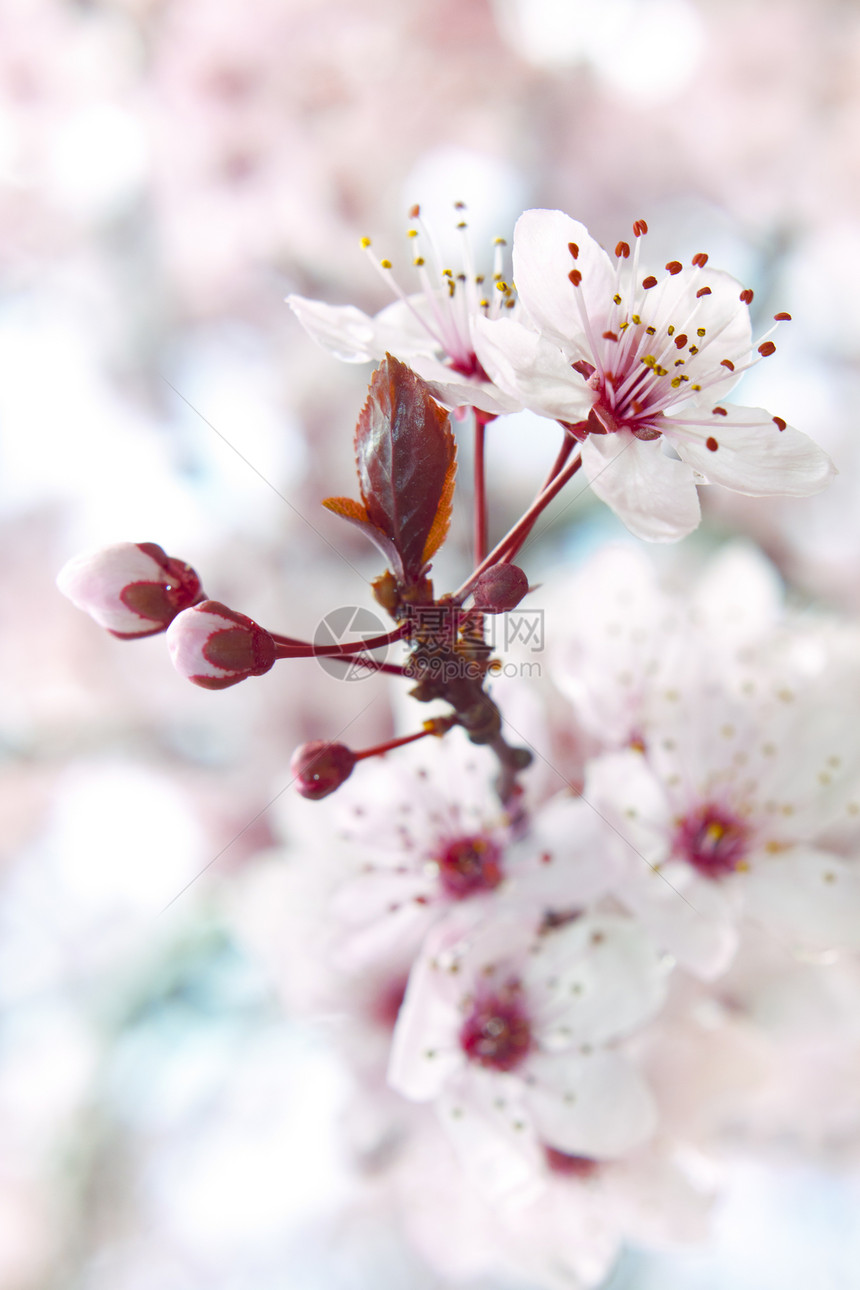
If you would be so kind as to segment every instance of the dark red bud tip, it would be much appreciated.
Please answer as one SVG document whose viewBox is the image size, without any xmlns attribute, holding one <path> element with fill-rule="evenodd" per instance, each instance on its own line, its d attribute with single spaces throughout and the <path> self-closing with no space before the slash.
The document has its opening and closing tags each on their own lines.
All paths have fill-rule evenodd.
<svg viewBox="0 0 860 1290">
<path fill-rule="evenodd" d="M 355 754 L 344 744 L 315 740 L 299 746 L 292 755 L 290 771 L 295 777 L 296 786 L 300 794 L 312 800 L 319 800 L 329 795 L 342 785 L 351 774 L 356 762 Z"/>
<path fill-rule="evenodd" d="M 485 571 L 479 578 L 473 590 L 474 608 L 490 614 L 506 612 L 516 607 L 526 594 L 529 588 L 528 577 L 522 569 L 510 563 L 501 563 Z"/>
</svg>

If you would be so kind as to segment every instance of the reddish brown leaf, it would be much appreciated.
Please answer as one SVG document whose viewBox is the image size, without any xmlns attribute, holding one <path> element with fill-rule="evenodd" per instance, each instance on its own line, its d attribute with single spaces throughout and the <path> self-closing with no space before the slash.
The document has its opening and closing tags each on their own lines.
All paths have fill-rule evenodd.
<svg viewBox="0 0 860 1290">
<path fill-rule="evenodd" d="M 399 565 L 399 555 L 391 539 L 371 522 L 363 504 L 351 498 L 332 498 L 323 499 L 322 505 L 335 514 L 347 520 L 364 532 L 382 553 L 386 560 L 393 565 Z"/>
<path fill-rule="evenodd" d="M 430 556 L 438 549 L 447 533 L 456 466 L 456 449 L 448 415 L 432 398 L 425 383 L 403 363 L 388 354 L 371 379 L 367 399 L 356 426 L 355 447 L 361 495 L 370 523 L 390 540 L 398 556 L 396 572 L 408 582 L 418 577 Z"/>
</svg>

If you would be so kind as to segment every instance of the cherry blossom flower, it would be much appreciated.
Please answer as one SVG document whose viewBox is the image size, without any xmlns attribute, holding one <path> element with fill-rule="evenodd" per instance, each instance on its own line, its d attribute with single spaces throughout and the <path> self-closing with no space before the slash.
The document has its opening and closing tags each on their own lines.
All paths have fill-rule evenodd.
<svg viewBox="0 0 860 1290">
<path fill-rule="evenodd" d="M 64 566 L 57 578 L 58 589 L 115 636 L 133 638 L 157 634 L 165 630 L 178 614 L 203 597 L 199 577 L 190 566 L 179 560 L 168 556 L 158 544 L 124 542 L 76 556 Z"/>
<path fill-rule="evenodd" d="M 499 1157 L 491 1183 L 503 1190 L 527 1185 L 545 1144 L 561 1151 L 603 1158 L 618 1156 L 648 1138 L 655 1125 L 651 1094 L 633 1065 L 610 1043 L 638 1028 L 662 1007 L 668 965 L 638 926 L 617 914 L 574 917 L 555 927 L 530 920 L 522 907 L 479 919 L 458 910 L 432 932 L 413 971 L 394 1034 L 389 1082 L 410 1100 L 435 1102 L 445 1129 L 450 1133 L 467 1167 L 480 1173 L 484 1162 Z"/>
<path fill-rule="evenodd" d="M 582 467 L 595 494 L 610 505 L 635 535 L 658 541 L 674 540 L 692 531 L 701 519 L 696 484 L 717 483 L 745 494 L 805 496 L 821 491 L 836 471 L 826 454 L 801 433 L 762 409 L 725 406 L 723 400 L 743 371 L 776 348 L 767 336 L 753 346 L 748 306 L 753 295 L 728 274 L 708 268 L 705 253 L 695 254 L 691 268 L 670 260 L 664 278 L 640 271 L 639 249 L 646 222 L 635 221 L 633 254 L 625 241 L 617 244 L 615 264 L 581 224 L 559 211 L 531 210 L 522 214 L 515 229 L 513 263 L 517 292 L 532 326 L 511 318 L 476 320 L 482 362 L 498 384 L 532 410 L 568 423 L 582 443 Z"/>
<path fill-rule="evenodd" d="M 453 734 L 398 757 L 368 763 L 338 795 L 336 836 L 321 834 L 319 824 L 309 846 L 324 849 L 336 870 L 327 918 L 337 927 L 336 961 L 349 967 L 368 966 L 394 954 L 415 955 L 432 926 L 457 907 L 482 906 L 490 916 L 496 902 L 514 902 L 539 911 L 566 912 L 589 905 L 611 887 L 618 875 L 600 840 L 597 817 L 586 805 L 571 798 L 555 798 L 536 809 L 522 799 L 513 811 L 503 811 L 493 786 L 494 768 L 490 758 Z"/>
<path fill-rule="evenodd" d="M 607 822 L 606 846 L 626 866 L 615 894 L 681 962 L 706 978 L 718 976 L 731 961 L 743 924 L 754 923 L 789 945 L 827 949 L 860 947 L 860 866 L 854 856 L 839 853 L 829 841 L 832 832 L 842 830 L 860 814 L 860 745 L 854 716 L 858 694 L 857 671 L 822 650 L 817 669 L 796 667 L 793 685 L 777 670 L 775 685 L 760 674 L 748 682 L 753 691 L 734 695 L 712 678 L 663 690 L 664 713 L 654 725 L 645 754 L 629 751 L 598 758 L 588 766 L 585 795 Z"/>
<path fill-rule="evenodd" d="M 757 645 L 772 644 L 782 610 L 782 589 L 776 570 L 757 550 L 742 542 L 727 546 L 693 577 L 661 576 L 646 552 L 630 544 L 610 544 L 599 551 L 571 575 L 544 583 L 548 614 L 555 626 L 548 644 L 552 679 L 573 705 L 578 720 L 606 749 L 632 745 L 647 747 L 656 698 L 681 675 L 700 677 L 712 669 L 719 672 L 724 685 L 740 688 L 748 679 L 740 664 Z"/>
<path fill-rule="evenodd" d="M 515 316 L 518 304 L 513 288 L 504 278 L 502 267 L 503 238 L 496 238 L 492 281 L 476 271 L 466 223 L 461 219 L 457 225 L 463 235 L 463 267 L 457 272 L 444 266 L 417 206 L 412 208 L 409 233 L 420 290 L 408 294 L 396 281 L 390 259 L 374 260 L 369 239 L 362 239 L 362 245 L 398 299 L 373 317 L 352 306 L 335 306 L 293 295 L 287 301 L 311 337 L 347 363 L 381 359 L 389 352 L 406 363 L 427 382 L 434 397 L 450 409 L 468 404 L 491 416 L 521 408 L 521 400 L 495 386 L 482 363 L 476 320 L 498 318 L 503 312 Z"/>
</svg>

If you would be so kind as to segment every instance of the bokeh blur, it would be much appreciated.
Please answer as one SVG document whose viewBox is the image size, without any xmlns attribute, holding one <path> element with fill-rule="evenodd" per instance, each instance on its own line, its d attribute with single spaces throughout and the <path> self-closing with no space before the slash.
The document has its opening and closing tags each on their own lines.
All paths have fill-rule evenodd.
<svg viewBox="0 0 860 1290">
<path fill-rule="evenodd" d="M 385 677 L 347 685 L 309 659 L 219 694 L 193 688 L 172 670 L 161 637 L 126 643 L 109 637 L 56 593 L 55 573 L 78 550 L 120 541 L 156 542 L 200 571 L 207 593 L 279 631 L 307 637 L 334 607 L 372 605 L 367 580 L 378 571 L 371 549 L 319 506 L 322 496 L 354 493 L 351 433 L 371 369 L 339 363 L 310 340 L 283 301 L 289 292 L 375 311 L 391 298 L 359 249 L 360 238 L 405 265 L 407 212 L 417 202 L 445 244 L 464 201 L 478 259 L 527 206 L 561 207 L 610 246 L 644 216 L 658 263 L 702 251 L 753 288 L 761 331 L 776 309 L 793 313 L 776 355 L 745 378 L 741 400 L 782 414 L 828 449 L 842 472 L 828 493 L 799 503 L 710 495 L 695 549 L 744 533 L 768 553 L 798 597 L 850 614 L 860 609 L 860 366 L 860 7 L 840 0 L 0 0 L 0 417 L 2 776 L 0 796 L 0 1284 L 7 1290 L 431 1290 L 448 1284 L 411 1250 L 374 1178 L 357 1181 L 347 1159 L 349 1079 L 330 1049 L 328 1027 L 292 1021 L 249 936 L 249 874 L 271 862 L 291 829 L 290 750 L 303 739 L 347 737 L 359 747 L 386 737 L 402 719 Z M 860 1254 L 847 1216 L 857 1211 L 858 1173 L 839 1178 L 754 1164 L 734 1176 L 707 1247 L 671 1259 L 627 1254 L 611 1282 L 619 1290 L 846 1290 L 859 1285 Z M 553 456 L 555 443 L 515 416 L 490 428 L 491 525 L 497 537 L 522 510 Z M 547 570 L 621 527 L 585 495 L 547 528 L 532 555 Z M 437 569 L 455 585 L 469 572 L 469 519 L 464 507 Z"/>
</svg>

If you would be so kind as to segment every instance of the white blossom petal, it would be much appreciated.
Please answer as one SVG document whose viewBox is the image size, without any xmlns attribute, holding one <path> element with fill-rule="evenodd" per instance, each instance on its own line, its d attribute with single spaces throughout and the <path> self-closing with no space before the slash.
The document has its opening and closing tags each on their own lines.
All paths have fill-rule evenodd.
<svg viewBox="0 0 860 1290">
<path fill-rule="evenodd" d="M 515 320 L 504 318 L 497 320 L 477 319 L 475 325 L 476 346 L 482 363 L 497 385 L 526 407 L 540 414 L 570 422 L 576 422 L 586 417 L 594 400 L 594 395 L 583 378 L 573 370 L 557 344 Z"/>
<path fill-rule="evenodd" d="M 571 353 L 579 347 L 577 340 L 584 332 L 583 318 L 577 299 L 577 291 L 581 291 L 583 302 L 591 315 L 600 321 L 611 306 L 615 274 L 608 255 L 590 235 L 584 225 L 560 211 L 535 209 L 525 212 L 516 223 L 514 234 L 513 271 L 519 297 L 526 311 L 543 333 Z M 567 275 L 576 268 L 582 275 L 581 288 L 575 288 Z M 574 259 L 569 248 L 570 242 L 578 247 L 578 257 Z"/>
<path fill-rule="evenodd" d="M 760 854 L 752 859 L 749 872 L 745 876 L 744 890 L 748 915 L 768 928 L 786 933 L 803 945 L 826 949 L 860 949 L 860 864 L 855 860 L 848 861 L 812 847 L 802 845 L 772 854 Z"/>
<path fill-rule="evenodd" d="M 634 1066 L 617 1053 L 602 1051 L 588 1055 L 537 1057 L 530 1065 L 530 1074 L 535 1078 L 527 1087 L 526 1102 L 538 1133 L 545 1142 L 560 1151 L 602 1159 L 615 1157 L 642 1143 L 655 1131 L 657 1115 L 653 1097 L 645 1081 Z"/>
<path fill-rule="evenodd" d="M 357 363 L 381 357 L 375 342 L 374 321 L 365 313 L 351 305 L 335 306 L 294 295 L 289 295 L 287 302 L 309 335 L 320 345 L 342 361 Z"/>
<path fill-rule="evenodd" d="M 780 495 L 807 496 L 823 491 L 837 472 L 826 453 L 804 434 L 790 426 L 780 429 L 768 412 L 763 409 L 728 406 L 702 424 L 703 417 L 695 416 L 686 421 L 683 413 L 664 418 L 664 433 L 682 459 L 704 475 L 706 480 L 752 496 Z"/>
<path fill-rule="evenodd" d="M 659 440 L 642 441 L 623 428 L 614 434 L 588 436 L 582 447 L 583 468 L 595 495 L 612 507 L 627 528 L 637 536 L 654 541 L 673 541 L 690 533 L 700 523 L 700 508 L 692 471 L 688 464 L 667 458 Z"/>
</svg>

